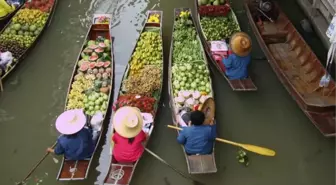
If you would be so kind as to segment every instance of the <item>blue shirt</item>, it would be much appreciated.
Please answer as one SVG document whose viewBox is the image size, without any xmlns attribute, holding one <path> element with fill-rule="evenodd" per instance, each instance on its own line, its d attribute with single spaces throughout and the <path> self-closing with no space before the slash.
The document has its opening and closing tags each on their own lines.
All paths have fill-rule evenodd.
<svg viewBox="0 0 336 185">
<path fill-rule="evenodd" d="M 65 158 L 71 160 L 81 160 L 86 158 L 91 157 L 92 154 L 94 150 L 94 144 L 92 139 L 92 135 L 88 129 L 84 128 L 82 130 L 78 132 L 76 136 L 72 137 L 68 137 L 63 135 L 58 138 L 57 144 L 54 150 L 55 154 L 60 155 L 64 154 Z"/>
<path fill-rule="evenodd" d="M 177 138 L 178 143 L 184 145 L 185 150 L 187 154 L 192 155 L 199 154 L 203 155 L 212 153 L 213 145 L 214 140 L 215 142 L 216 134 L 216 124 L 215 124 L 211 126 L 209 125 L 194 126 L 187 127 L 183 127 L 183 129 L 179 134 Z"/>
<path fill-rule="evenodd" d="M 230 54 L 228 58 L 224 58 L 222 61 L 225 67 L 225 72 L 227 76 L 230 80 L 241 79 L 247 78 L 248 77 L 248 73 L 247 68 L 251 60 L 251 58 L 250 54 L 244 57 L 237 56 L 237 55 L 233 53 L 231 54 Z"/>
</svg>

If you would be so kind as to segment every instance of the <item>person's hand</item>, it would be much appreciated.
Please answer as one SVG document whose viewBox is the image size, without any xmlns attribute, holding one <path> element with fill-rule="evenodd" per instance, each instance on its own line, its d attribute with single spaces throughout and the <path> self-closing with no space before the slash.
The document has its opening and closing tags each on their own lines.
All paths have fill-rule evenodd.
<svg viewBox="0 0 336 185">
<path fill-rule="evenodd" d="M 189 121 L 188 124 L 189 128 L 191 125 L 191 121 Z"/>
<path fill-rule="evenodd" d="M 210 124 L 211 126 L 214 125 L 214 117 L 210 122 L 209 126 Z"/>
<path fill-rule="evenodd" d="M 51 148 L 49 146 L 46 150 L 47 153 L 53 153 L 55 151 Z"/>
</svg>

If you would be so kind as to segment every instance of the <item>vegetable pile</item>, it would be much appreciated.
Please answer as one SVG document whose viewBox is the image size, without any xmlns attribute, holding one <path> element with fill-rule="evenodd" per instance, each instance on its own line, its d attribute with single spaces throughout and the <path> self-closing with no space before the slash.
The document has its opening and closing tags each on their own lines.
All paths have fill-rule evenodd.
<svg viewBox="0 0 336 185">
<path fill-rule="evenodd" d="M 161 29 L 155 24 L 147 24 L 144 30 L 140 35 L 134 51 L 129 62 L 129 65 L 127 69 L 121 85 L 121 89 L 117 100 L 114 104 L 113 109 L 115 111 L 121 107 L 126 106 L 138 107 L 142 113 L 150 113 L 154 116 L 160 98 L 162 82 L 163 65 L 162 44 Z M 159 21 L 160 14 L 151 14 L 146 22 L 152 22 Z"/>
<path fill-rule="evenodd" d="M 207 40 L 210 41 L 214 41 L 223 40 L 229 38 L 235 33 L 240 31 L 240 28 L 238 23 L 231 12 L 226 16 L 219 16 L 213 17 L 207 16 L 201 17 L 201 21 L 200 22 L 204 33 Z"/>
<path fill-rule="evenodd" d="M 4 52 L 8 51 L 11 52 L 15 60 L 19 59 L 27 49 L 32 45 L 36 38 L 41 32 L 46 24 L 47 20 L 49 16 L 50 9 L 54 6 L 54 0 L 33 0 L 30 2 L 26 2 L 25 6 L 18 11 L 11 20 L 10 24 L 6 27 L 0 35 L 0 52 Z M 6 73 L 11 68 L 7 68 L 5 72 Z"/>
<path fill-rule="evenodd" d="M 74 77 L 70 92 L 68 98 L 66 109 L 79 109 L 83 108 L 87 115 L 93 115 L 97 112 L 100 111 L 104 113 L 107 110 L 109 97 L 108 97 L 111 87 L 112 70 L 111 67 L 111 45 L 110 40 L 104 38 L 99 35 L 96 40 L 89 40 L 86 45 L 81 54 L 81 59 L 77 62 L 78 68 L 77 73 Z"/>
<path fill-rule="evenodd" d="M 225 4 L 225 0 L 198 0 L 198 5 L 200 6 L 205 5 L 209 6 L 212 5 L 216 6 L 220 5 L 224 5 Z"/>
<path fill-rule="evenodd" d="M 202 16 L 225 16 L 229 11 L 230 13 L 230 7 L 229 3 L 225 0 L 198 0 L 198 13 Z"/>
<path fill-rule="evenodd" d="M 182 11 L 176 21 L 175 19 L 173 38 L 173 51 L 172 72 L 172 87 L 174 98 L 175 105 L 179 108 L 184 106 L 191 107 L 199 103 L 203 103 L 205 98 L 210 97 L 212 93 L 210 76 L 203 50 L 198 35 L 196 34 L 196 30 L 191 19 L 189 11 Z"/>
</svg>

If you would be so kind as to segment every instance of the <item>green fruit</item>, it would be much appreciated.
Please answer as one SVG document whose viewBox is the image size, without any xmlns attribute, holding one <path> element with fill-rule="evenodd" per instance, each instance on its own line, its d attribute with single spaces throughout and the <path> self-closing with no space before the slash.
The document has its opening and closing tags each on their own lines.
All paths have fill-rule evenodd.
<svg viewBox="0 0 336 185">
<path fill-rule="evenodd" d="M 29 28 L 30 31 L 34 32 L 37 28 L 35 25 L 31 25 Z"/>
<path fill-rule="evenodd" d="M 218 0 L 217 0 L 213 2 L 213 5 L 217 5 L 216 6 L 220 4 Z"/>
<path fill-rule="evenodd" d="M 13 29 L 17 31 L 21 29 L 21 25 L 19 24 L 14 24 L 13 27 Z"/>
</svg>

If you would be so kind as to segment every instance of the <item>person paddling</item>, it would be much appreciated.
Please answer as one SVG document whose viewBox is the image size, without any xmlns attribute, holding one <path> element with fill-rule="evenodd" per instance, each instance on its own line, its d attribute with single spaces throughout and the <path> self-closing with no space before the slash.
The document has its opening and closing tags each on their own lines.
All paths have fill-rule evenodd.
<svg viewBox="0 0 336 185">
<path fill-rule="evenodd" d="M 248 65 L 249 65 L 251 61 L 251 57 L 250 53 L 252 49 L 251 44 L 251 40 L 249 36 L 245 33 L 241 32 L 238 32 L 231 37 L 230 43 L 230 47 L 233 53 L 229 55 L 228 58 L 223 58 L 222 63 L 224 64 L 225 68 L 225 72 L 227 76 L 230 80 L 243 79 L 248 77 Z"/>
<path fill-rule="evenodd" d="M 135 162 L 143 155 L 144 149 L 143 142 L 145 142 L 147 138 L 147 134 L 142 130 L 144 123 L 150 123 L 153 121 L 153 117 L 148 113 L 141 113 L 139 109 L 134 107 L 125 106 L 118 109 L 115 114 L 113 118 L 113 125 L 115 132 L 112 137 L 112 142 L 114 143 L 113 154 L 114 159 L 118 162 L 125 163 L 131 163 Z"/>
<path fill-rule="evenodd" d="M 86 121 L 86 117 L 84 114 L 82 109 L 77 109 L 73 110 L 69 110 L 63 113 L 57 118 L 56 123 L 56 128 L 62 135 L 58 138 L 57 143 L 54 149 L 50 148 L 47 148 L 47 152 L 53 153 L 57 155 L 64 155 L 66 159 L 73 160 L 81 160 L 87 158 L 91 156 L 94 150 L 94 143 L 93 143 L 91 130 L 85 127 Z"/>
<path fill-rule="evenodd" d="M 214 121 L 211 121 L 209 125 L 204 125 L 205 117 L 204 112 L 197 110 L 190 112 L 185 111 L 181 111 L 182 115 L 180 116 L 182 123 L 180 123 L 183 128 L 183 130 L 179 132 L 177 139 L 178 143 L 184 145 L 185 151 L 188 155 L 201 155 L 212 154 L 213 144 L 216 138 L 216 124 L 214 124 Z M 184 126 L 186 122 L 189 126 Z"/>
</svg>

